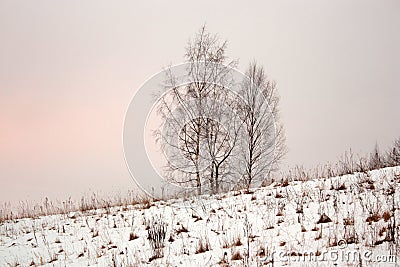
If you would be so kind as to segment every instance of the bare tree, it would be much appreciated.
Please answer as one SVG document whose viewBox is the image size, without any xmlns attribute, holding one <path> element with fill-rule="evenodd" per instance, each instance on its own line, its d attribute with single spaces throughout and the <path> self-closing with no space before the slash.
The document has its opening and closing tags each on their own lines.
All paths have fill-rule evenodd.
<svg viewBox="0 0 400 267">
<path fill-rule="evenodd" d="M 215 139 L 216 129 L 221 129 L 218 124 L 210 121 L 208 117 L 209 113 L 206 113 L 209 102 L 208 98 L 212 98 L 223 94 L 215 93 L 222 89 L 220 85 L 224 79 L 228 67 L 234 66 L 236 62 L 228 62 L 225 53 L 227 42 L 219 40 L 218 36 L 208 33 L 204 25 L 193 40 L 189 41 L 186 49 L 185 60 L 191 63 L 187 72 L 192 82 L 185 85 L 176 84 L 176 78 L 171 75 L 167 79 L 165 87 L 170 92 L 161 99 L 161 103 L 158 110 L 167 125 L 172 130 L 166 133 L 161 133 L 158 140 L 163 140 L 163 144 L 164 148 L 173 147 L 179 151 L 174 159 L 182 161 L 179 157 L 183 156 L 182 165 L 178 166 L 170 164 L 166 167 L 166 171 L 169 172 L 169 177 L 176 182 L 187 185 L 192 185 L 197 189 L 197 193 L 201 195 L 203 185 L 207 180 L 206 174 L 217 170 L 214 166 L 220 166 L 222 162 L 217 161 L 221 154 L 219 149 L 217 153 L 207 151 L 211 143 L 208 139 L 212 134 Z M 217 137 L 218 142 L 214 142 L 215 148 L 227 147 L 223 137 Z M 162 134 L 177 136 L 180 141 L 177 143 L 164 141 L 170 139 Z M 180 174 L 178 175 L 170 174 L 175 172 Z M 214 180 L 211 184 L 216 185 Z M 226 153 L 223 154 L 227 157 Z"/>
<path fill-rule="evenodd" d="M 221 187 L 221 183 L 225 183 L 228 187 L 233 185 L 233 181 L 226 178 L 230 175 L 233 179 L 232 165 L 233 161 L 232 155 L 238 141 L 239 131 L 242 126 L 243 122 L 235 118 L 234 111 L 230 107 L 235 107 L 235 106 L 239 98 L 223 88 L 218 88 L 218 90 L 213 91 L 210 98 L 208 100 L 207 110 L 212 118 L 205 121 L 205 138 L 207 142 L 207 151 L 209 155 L 210 165 L 209 181 L 212 193 L 218 193 Z"/>
<path fill-rule="evenodd" d="M 218 192 L 222 184 L 228 185 L 239 176 L 244 184 L 248 189 L 256 181 L 262 182 L 276 169 L 286 152 L 285 137 L 283 126 L 279 121 L 279 97 L 276 90 L 276 84 L 268 80 L 263 68 L 255 62 L 250 65 L 246 73 L 248 79 L 242 80 L 241 89 L 238 95 L 229 90 L 230 86 L 237 83 L 229 74 L 231 69 L 237 65 L 235 61 L 228 61 L 225 55 L 226 41 L 220 41 L 218 37 L 207 32 L 204 25 L 193 40 L 189 41 L 186 49 L 185 58 L 191 64 L 187 72 L 191 82 L 184 85 L 178 84 L 177 79 L 171 74 L 166 81 L 165 88 L 168 92 L 161 100 L 159 111 L 169 131 L 163 131 L 160 136 L 164 150 L 173 147 L 176 153 L 171 153 L 171 160 L 181 162 L 177 165 L 171 161 L 166 168 L 169 178 L 179 184 L 190 185 L 197 189 L 198 194 L 203 193 L 207 184 L 212 193 Z M 169 142 L 171 136 L 176 137 L 179 142 Z"/>
<path fill-rule="evenodd" d="M 378 169 L 384 167 L 384 160 L 379 150 L 378 144 L 376 143 L 373 151 L 371 152 L 369 160 L 369 169 L 372 170 Z"/>
<path fill-rule="evenodd" d="M 387 156 L 387 164 L 390 166 L 396 166 L 400 165 L 400 138 L 399 138 L 394 141 L 392 148 L 388 151 Z"/>
<path fill-rule="evenodd" d="M 245 129 L 245 136 L 241 136 L 242 153 L 239 155 L 240 161 L 239 167 L 244 169 L 243 176 L 244 183 L 247 189 L 256 181 L 261 182 L 268 177 L 271 172 L 277 169 L 279 163 L 287 151 L 285 143 L 285 135 L 283 127 L 279 120 L 279 98 L 276 88 L 276 83 L 269 80 L 263 68 L 263 67 L 254 62 L 249 65 L 246 75 L 249 77 L 243 84 L 241 95 L 245 103 L 238 103 L 238 109 L 241 114 Z"/>
</svg>

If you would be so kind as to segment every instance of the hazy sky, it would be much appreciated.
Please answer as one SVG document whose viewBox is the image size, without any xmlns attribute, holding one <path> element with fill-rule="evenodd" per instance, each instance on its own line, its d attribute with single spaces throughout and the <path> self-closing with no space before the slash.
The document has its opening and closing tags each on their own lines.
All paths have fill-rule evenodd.
<svg viewBox="0 0 400 267">
<path fill-rule="evenodd" d="M 256 59 L 265 66 L 270 78 L 276 80 L 281 97 L 282 120 L 285 124 L 289 151 L 284 165 L 304 164 L 310 166 L 337 159 L 343 151 L 351 147 L 357 152 L 363 153 L 371 150 L 376 142 L 384 149 L 400 134 L 399 89 L 400 65 L 400 1 L 256 1 L 252 2 L 214 1 L 32 1 L 0 0 L 0 201 L 66 197 L 79 195 L 90 190 L 106 192 L 122 191 L 134 186 L 123 159 L 122 141 L 123 119 L 128 105 L 135 92 L 144 81 L 170 63 L 182 63 L 185 43 L 205 22 L 209 29 L 229 41 L 228 55 L 240 60 L 239 68 L 243 70 L 251 59 Z"/>
</svg>

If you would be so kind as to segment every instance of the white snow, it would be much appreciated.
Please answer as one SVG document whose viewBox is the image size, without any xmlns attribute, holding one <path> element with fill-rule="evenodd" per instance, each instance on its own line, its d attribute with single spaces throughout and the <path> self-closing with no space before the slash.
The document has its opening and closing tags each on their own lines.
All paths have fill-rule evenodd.
<svg viewBox="0 0 400 267">
<path fill-rule="evenodd" d="M 157 201 L 149 208 L 140 205 L 117 207 L 65 214 L 7 221 L 0 224 L 0 266 L 195 266 L 335 266 L 359 266 L 361 261 L 363 266 L 396 266 L 395 259 L 397 254 L 397 266 L 400 262 L 399 230 L 400 226 L 400 166 L 346 176 L 302 182 L 294 181 L 284 186 L 275 183 L 267 187 L 256 189 L 252 193 L 234 192 L 212 196 L 204 196 L 188 200 Z M 148 236 L 147 223 L 166 223 L 165 247 L 160 250 L 165 256 L 149 261 L 154 255 Z M 200 243 L 209 244 L 209 251 L 199 252 Z M 332 222 L 318 223 L 324 213 Z M 241 254 L 236 261 L 233 254 Z M 130 240 L 131 232 L 134 238 Z"/>
</svg>

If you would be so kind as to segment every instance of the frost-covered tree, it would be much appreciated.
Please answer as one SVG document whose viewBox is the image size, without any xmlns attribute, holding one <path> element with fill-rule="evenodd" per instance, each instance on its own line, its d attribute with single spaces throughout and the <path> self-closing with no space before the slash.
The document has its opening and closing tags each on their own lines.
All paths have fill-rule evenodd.
<svg viewBox="0 0 400 267">
<path fill-rule="evenodd" d="M 245 104 L 239 104 L 239 111 L 244 124 L 245 134 L 240 138 L 242 149 L 239 155 L 240 167 L 244 170 L 239 170 L 243 175 L 243 180 L 247 190 L 254 182 L 261 182 L 268 178 L 270 173 L 278 168 L 279 164 L 286 153 L 287 149 L 285 142 L 285 134 L 283 126 L 280 122 L 279 111 L 279 98 L 276 87 L 276 83 L 268 79 L 266 74 L 264 68 L 255 62 L 252 62 L 249 66 L 246 72 L 247 80 L 243 83 L 242 90 L 240 94 L 244 100 Z"/>
</svg>

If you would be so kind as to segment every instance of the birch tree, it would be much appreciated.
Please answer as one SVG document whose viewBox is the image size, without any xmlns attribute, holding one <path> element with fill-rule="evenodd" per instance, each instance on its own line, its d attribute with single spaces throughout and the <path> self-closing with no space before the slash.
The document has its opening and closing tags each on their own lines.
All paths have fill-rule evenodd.
<svg viewBox="0 0 400 267">
<path fill-rule="evenodd" d="M 227 140 L 221 139 L 222 128 L 210 119 L 210 104 L 209 99 L 221 94 L 216 92 L 220 90 L 228 67 L 232 67 L 236 62 L 228 62 L 225 53 L 227 43 L 219 39 L 217 35 L 213 35 L 207 32 L 204 25 L 193 39 L 188 42 L 184 59 L 191 63 L 187 73 L 192 81 L 188 84 L 182 85 L 176 84 L 176 77 L 169 76 L 164 87 L 169 91 L 162 99 L 158 111 L 169 128 L 174 129 L 166 134 L 178 137 L 179 143 L 165 142 L 170 139 L 161 134 L 160 138 L 163 148 L 173 147 L 180 151 L 179 155 L 174 155 L 176 161 L 181 161 L 182 165 L 167 164 L 166 171 L 170 179 L 185 186 L 190 185 L 196 188 L 198 195 L 202 193 L 204 184 L 208 183 L 214 188 L 216 180 L 213 180 L 215 172 L 223 164 L 219 161 L 222 147 L 227 147 Z M 213 133 L 216 141 L 212 143 L 209 139 Z M 213 147 L 214 143 L 214 149 L 211 154 L 209 149 Z M 225 159 L 229 156 L 224 153 Z M 183 122 L 182 117 L 186 118 Z"/>
<path fill-rule="evenodd" d="M 276 88 L 276 83 L 268 79 L 263 67 L 257 64 L 257 62 L 252 62 L 245 73 L 249 80 L 244 81 L 241 96 L 245 101 L 244 105 L 239 104 L 238 109 L 241 114 L 241 117 L 244 123 L 245 135 L 241 137 L 242 152 L 239 157 L 240 166 L 244 184 L 248 190 L 254 182 L 261 182 L 268 178 L 271 172 L 277 169 L 280 162 L 287 151 L 285 143 L 285 135 L 283 126 L 279 121 L 279 98 Z"/>
</svg>

